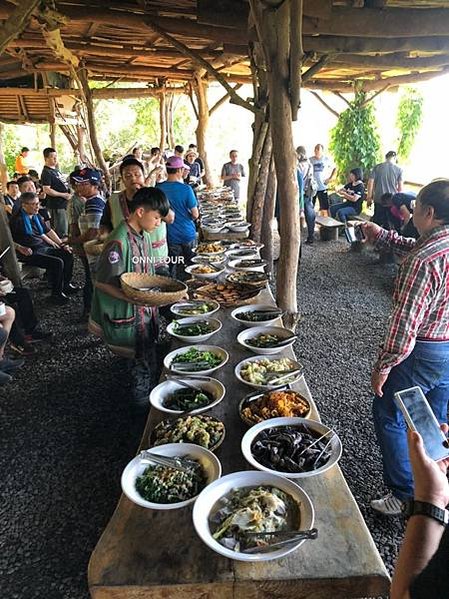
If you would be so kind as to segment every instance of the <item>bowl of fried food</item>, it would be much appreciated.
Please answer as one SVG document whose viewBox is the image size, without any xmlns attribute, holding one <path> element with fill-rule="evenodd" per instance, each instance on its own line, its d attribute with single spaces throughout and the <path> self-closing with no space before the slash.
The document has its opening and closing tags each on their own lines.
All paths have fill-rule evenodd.
<svg viewBox="0 0 449 599">
<path fill-rule="evenodd" d="M 225 268 L 216 267 L 211 264 L 193 264 L 185 268 L 185 271 L 191 275 L 198 278 L 207 280 L 214 279 L 220 276 L 224 272 Z"/>
<path fill-rule="evenodd" d="M 296 417 L 306 418 L 310 417 L 311 406 L 308 400 L 298 392 L 290 389 L 282 389 L 259 393 L 252 393 L 244 397 L 239 404 L 239 413 L 241 418 L 249 427 L 269 419 L 283 417 L 287 418 Z"/>
</svg>

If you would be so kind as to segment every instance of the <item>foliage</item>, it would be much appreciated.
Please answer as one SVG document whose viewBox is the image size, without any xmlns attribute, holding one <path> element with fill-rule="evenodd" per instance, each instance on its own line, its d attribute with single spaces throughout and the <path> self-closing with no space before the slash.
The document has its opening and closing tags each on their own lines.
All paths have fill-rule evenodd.
<svg viewBox="0 0 449 599">
<path fill-rule="evenodd" d="M 398 107 L 398 111 L 396 121 L 396 125 L 399 131 L 398 153 L 399 159 L 403 162 L 407 162 L 409 158 L 417 135 L 421 127 L 423 116 L 423 95 L 415 88 L 406 87 L 403 91 Z"/>
<path fill-rule="evenodd" d="M 380 159 L 380 140 L 377 130 L 377 125 L 374 108 L 371 102 L 364 104 L 366 97 L 365 93 L 357 91 L 354 98 L 349 107 L 341 114 L 337 123 L 330 133 L 330 149 L 333 155 L 338 171 L 339 180 L 346 181 L 350 170 L 356 167 L 361 167 L 366 175 Z"/>
</svg>

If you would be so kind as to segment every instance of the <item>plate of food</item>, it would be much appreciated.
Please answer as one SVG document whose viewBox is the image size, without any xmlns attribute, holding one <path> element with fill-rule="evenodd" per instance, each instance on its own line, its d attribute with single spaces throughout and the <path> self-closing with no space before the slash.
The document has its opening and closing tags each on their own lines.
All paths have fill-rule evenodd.
<svg viewBox="0 0 449 599">
<path fill-rule="evenodd" d="M 130 461 L 124 470 L 121 477 L 121 484 L 124 494 L 134 503 L 145 508 L 157 510 L 170 510 L 182 508 L 194 502 L 203 488 L 220 477 L 221 473 L 221 464 L 214 454 L 206 449 L 197 445 L 186 443 L 184 444 L 169 444 L 143 452 Z M 168 461 L 163 460 L 168 457 Z"/>
<path fill-rule="evenodd" d="M 182 317 L 199 316 L 209 316 L 217 312 L 220 308 L 219 303 L 213 300 L 185 300 L 185 301 L 176 303 L 171 306 L 171 311 L 174 315 Z"/>
<path fill-rule="evenodd" d="M 219 381 L 209 377 L 204 378 L 196 377 L 181 377 L 166 380 L 155 387 L 150 394 L 150 401 L 151 405 L 160 411 L 170 414 L 179 415 L 188 412 L 192 415 L 201 413 L 211 409 L 223 400 L 225 393 L 225 386 Z"/>
<path fill-rule="evenodd" d="M 298 392 L 291 389 L 280 389 L 261 393 L 252 393 L 244 397 L 239 404 L 239 413 L 241 418 L 249 427 L 269 419 L 278 418 L 290 418 L 294 417 L 309 418 L 311 407 L 309 401 L 302 395 Z"/>
<path fill-rule="evenodd" d="M 225 249 L 220 243 L 214 242 L 204 243 L 200 243 L 194 251 L 198 255 L 219 255 L 224 253 Z"/>
<path fill-rule="evenodd" d="M 230 260 L 241 259 L 256 259 L 260 258 L 259 251 L 251 247 L 240 249 L 230 249 L 226 250 L 226 254 Z"/>
<path fill-rule="evenodd" d="M 205 544 L 215 552 L 230 559 L 249 562 L 254 561 L 259 562 L 281 558 L 298 549 L 306 541 L 302 538 L 280 546 L 273 544 L 279 541 L 275 536 L 298 531 L 308 531 L 310 538 L 316 538 L 316 530 L 311 530 L 314 523 L 314 509 L 310 498 L 298 485 L 287 479 L 266 472 L 244 471 L 231 473 L 215 481 L 202 491 L 196 501 L 193 510 L 193 521 L 196 532 Z"/>
<path fill-rule="evenodd" d="M 291 347 L 297 338 L 291 331 L 282 327 L 266 326 L 248 328 L 238 334 L 237 339 L 238 343 L 254 353 L 264 355 L 276 354 L 288 347 Z"/>
<path fill-rule="evenodd" d="M 215 417 L 202 415 L 188 415 L 175 419 L 165 420 L 159 423 L 153 430 L 149 439 L 150 445 L 160 446 L 170 443 L 192 443 L 203 447 L 211 451 L 215 451 L 223 442 L 225 437 L 225 425 Z"/>
<path fill-rule="evenodd" d="M 276 389 L 276 388 L 297 382 L 303 373 L 303 368 L 300 363 L 290 358 L 284 357 L 268 358 L 262 355 L 258 355 L 241 361 L 235 368 L 235 375 L 241 382 L 257 389 L 265 390 Z"/>
<path fill-rule="evenodd" d="M 205 374 L 209 374 L 220 368 L 226 364 L 229 358 L 229 354 L 223 349 L 217 346 L 205 345 L 193 345 L 174 350 L 166 355 L 164 359 L 164 368 L 180 374 L 193 374 L 198 373 Z"/>
<path fill-rule="evenodd" d="M 244 435 L 241 445 L 242 453 L 249 464 L 257 469 L 294 479 L 311 477 L 325 472 L 338 463 L 342 453 L 342 446 L 340 438 L 334 431 L 318 421 L 302 418 L 274 418 L 252 426 Z"/>
<path fill-rule="evenodd" d="M 258 288 L 244 287 L 240 285 L 235 285 L 226 281 L 225 283 L 211 283 L 196 289 L 193 296 L 197 299 L 201 298 L 206 299 L 214 299 L 220 303 L 220 305 L 227 307 L 241 305 L 252 302 L 259 295 L 260 291 Z"/>
<path fill-rule="evenodd" d="M 222 324 L 220 320 L 212 318 L 189 317 L 172 321 L 167 327 L 167 332 L 174 337 L 180 340 L 188 343 L 197 342 L 203 342 L 207 340 L 222 329 Z"/>
<path fill-rule="evenodd" d="M 228 227 L 231 232 L 243 232 L 248 231 L 252 224 L 244 221 L 233 221 L 228 218 L 229 224 L 228 222 Z"/>
<path fill-rule="evenodd" d="M 264 243 L 255 242 L 254 240 L 250 239 L 243 239 L 245 240 L 240 240 L 237 242 L 233 242 L 233 243 L 230 249 L 238 249 L 236 250 L 245 249 L 252 249 L 256 251 L 258 251 L 264 247 Z"/>
<path fill-rule="evenodd" d="M 231 283 L 241 285 L 260 288 L 264 287 L 267 283 L 269 279 L 265 273 L 261 272 L 251 272 L 237 271 L 227 275 L 226 280 Z"/>
<path fill-rule="evenodd" d="M 222 265 L 226 263 L 227 258 L 224 254 L 218 255 L 208 255 L 200 254 L 200 255 L 192 257 L 191 262 L 194 264 L 208 264 L 212 265 L 216 267 L 220 267 Z"/>
<path fill-rule="evenodd" d="M 187 273 L 201 279 L 214 279 L 221 275 L 225 271 L 224 267 L 217 267 L 212 264 L 203 264 L 194 264 L 186 267 L 185 270 Z"/>
<path fill-rule="evenodd" d="M 283 313 L 277 306 L 266 304 L 251 304 L 249 305 L 240 307 L 235 309 L 231 312 L 231 316 L 235 321 L 248 327 L 257 327 L 271 325 L 275 323 L 278 319 L 282 317 Z"/>
<path fill-rule="evenodd" d="M 268 265 L 267 261 L 260 258 L 256 258 L 254 259 L 240 259 L 230 260 L 228 263 L 228 267 L 233 270 L 242 271 L 256 271 L 263 272 L 263 269 Z"/>
</svg>

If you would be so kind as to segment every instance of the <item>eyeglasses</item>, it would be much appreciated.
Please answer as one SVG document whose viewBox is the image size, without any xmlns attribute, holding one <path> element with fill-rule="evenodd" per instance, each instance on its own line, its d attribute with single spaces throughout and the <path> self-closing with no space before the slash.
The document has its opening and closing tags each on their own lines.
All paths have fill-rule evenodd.
<svg viewBox="0 0 449 599">
<path fill-rule="evenodd" d="M 39 205 L 39 201 L 35 202 L 27 202 L 22 205 L 26 206 L 33 207 L 38 207 Z"/>
</svg>

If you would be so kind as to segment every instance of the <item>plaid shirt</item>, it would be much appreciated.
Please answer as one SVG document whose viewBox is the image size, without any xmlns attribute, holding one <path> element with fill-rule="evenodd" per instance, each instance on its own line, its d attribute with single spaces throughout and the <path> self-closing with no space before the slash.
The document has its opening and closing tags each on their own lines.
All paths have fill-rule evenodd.
<svg viewBox="0 0 449 599">
<path fill-rule="evenodd" d="M 396 282 L 393 298 L 394 306 L 389 321 L 389 327 L 386 339 L 374 367 L 375 371 L 385 374 L 408 357 L 414 348 L 416 339 L 434 341 L 449 341 L 449 224 L 436 228 L 420 237 L 418 241 L 400 236 L 394 231 L 381 230 L 376 243 L 377 247 L 387 246 L 407 255 L 400 267 Z"/>
</svg>

